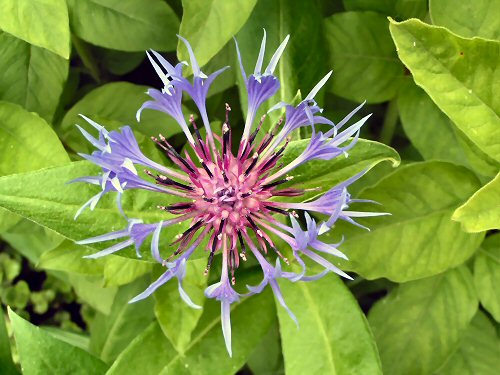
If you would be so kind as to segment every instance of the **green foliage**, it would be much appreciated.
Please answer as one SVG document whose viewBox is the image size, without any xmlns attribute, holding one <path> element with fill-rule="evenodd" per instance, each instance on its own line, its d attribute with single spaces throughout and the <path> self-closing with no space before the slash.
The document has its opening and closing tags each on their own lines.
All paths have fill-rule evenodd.
<svg viewBox="0 0 500 375">
<path fill-rule="evenodd" d="M 476 192 L 474 194 L 467 202 L 456 210 L 453 216 L 453 219 L 462 223 L 466 231 L 471 232 L 482 232 L 489 229 L 500 229 L 500 212 L 498 203 L 500 200 L 500 173 L 495 178 Z"/>
<path fill-rule="evenodd" d="M 104 374 L 107 367 L 102 361 L 81 349 L 59 340 L 23 319 L 10 310 L 9 315 L 12 325 L 20 358 L 23 374 L 32 375 L 53 373 L 62 374 Z"/>
<path fill-rule="evenodd" d="M 336 276 L 328 276 L 315 282 L 300 282 L 296 284 L 285 282 L 280 284 L 287 303 L 298 319 L 299 327 L 295 323 L 281 306 L 277 306 L 281 335 L 286 374 L 382 374 L 380 361 L 372 335 L 366 319 L 349 290 Z M 311 349 L 307 356 L 302 355 L 307 348 Z"/>
<path fill-rule="evenodd" d="M 400 285 L 385 298 L 378 302 L 370 311 L 369 319 L 381 357 L 384 374 L 430 374 L 441 366 L 455 350 L 467 327 L 477 310 L 477 302 L 472 277 L 466 267 L 461 267 L 436 276 Z"/>
<path fill-rule="evenodd" d="M 500 234 L 494 234 L 486 239 L 482 245 L 480 250 L 476 256 L 474 262 L 474 281 L 479 299 L 482 305 L 496 320 L 500 322 L 500 293 L 497 287 L 500 277 Z"/>
<path fill-rule="evenodd" d="M 341 1 L 261 0 L 0 0 L 0 287 L 0 374 L 258 374 L 372 374 L 407 375 L 496 374 L 500 365 L 500 233 L 500 80 L 500 1 L 459 2 L 448 0 L 345 0 Z M 145 239 L 139 259 L 133 246 L 101 259 L 83 258 L 122 240 L 94 245 L 77 245 L 75 241 L 125 228 L 127 221 L 116 208 L 116 196 L 108 193 L 91 212 L 88 208 L 74 221 L 75 212 L 101 188 L 69 180 L 102 172 L 77 154 L 94 151 L 74 124 L 96 135 L 96 131 L 79 116 L 83 114 L 113 130 L 130 125 L 143 152 L 151 159 L 172 168 L 172 163 L 150 138 L 161 133 L 178 150 L 185 150 L 186 139 L 175 120 L 159 111 L 144 110 L 139 123 L 135 117 L 150 88 L 163 85 L 143 52 L 152 48 L 166 54 L 167 61 L 189 60 L 187 50 L 176 34 L 189 40 L 205 74 L 231 65 L 210 87 L 206 106 L 216 133 L 220 134 L 226 101 L 232 108 L 230 119 L 235 140 L 241 134 L 247 109 L 246 92 L 232 38 L 236 37 L 247 74 L 253 73 L 264 28 L 268 32 L 264 68 L 288 33 L 291 37 L 275 72 L 282 86 L 256 117 L 268 113 L 262 129 L 269 131 L 286 112 L 282 109 L 266 113 L 278 101 L 299 103 L 330 69 L 334 75 L 315 98 L 326 117 L 336 122 L 360 103 L 367 102 L 351 123 L 372 112 L 354 149 L 332 160 L 316 160 L 293 170 L 293 183 L 307 193 L 289 200 L 311 200 L 355 174 L 367 171 L 353 186 L 351 198 L 377 201 L 352 204 L 349 210 L 387 213 L 391 215 L 354 218 L 370 231 L 340 220 L 320 240 L 338 245 L 350 260 L 329 259 L 355 279 L 348 282 L 330 274 L 315 282 L 279 282 L 285 301 L 298 320 L 299 329 L 268 288 L 260 295 L 243 298 L 231 307 L 233 358 L 227 354 L 221 331 L 220 303 L 204 297 L 205 288 L 217 281 L 217 255 L 209 276 L 205 277 L 207 238 L 187 263 L 183 287 L 200 309 L 191 308 L 179 298 L 177 279 L 161 287 L 149 298 L 133 304 L 127 303 L 167 270 L 150 256 L 150 239 Z M 181 201 L 176 196 L 131 190 L 121 199 L 126 216 L 153 223 L 173 217 L 156 207 Z M 293 134 L 281 160 L 286 165 L 307 148 L 312 131 L 304 128 Z M 262 274 L 251 256 L 236 272 L 236 289 L 243 293 L 246 284 L 256 285 Z M 164 229 L 159 249 L 166 258 L 178 248 L 171 242 L 188 227 L 188 223 Z M 182 112 L 199 118 L 199 109 L 186 99 Z M 292 260 L 288 244 L 273 237 L 277 248 Z"/>
<path fill-rule="evenodd" d="M 343 268 L 352 270 L 369 279 L 384 277 L 397 282 L 404 282 L 434 275 L 464 262 L 475 252 L 483 238 L 483 234 L 468 234 L 462 231 L 459 223 L 451 221 L 451 215 L 460 203 L 479 187 L 478 179 L 467 169 L 445 162 L 430 161 L 412 164 L 400 168 L 374 185 L 362 191 L 358 196 L 363 199 L 372 199 L 381 204 L 373 210 L 392 214 L 375 218 L 360 218 L 357 222 L 368 227 L 370 231 L 344 223 L 339 223 L 336 230 L 325 235 L 335 243 L 337 232 L 345 235 L 346 239 L 342 246 L 349 260 L 339 262 Z"/>
<path fill-rule="evenodd" d="M 177 17 L 167 3 L 161 0 L 148 0 L 147 6 L 134 0 L 68 0 L 69 15 L 71 30 L 80 38 L 95 45 L 122 51 L 142 51 L 151 48 L 163 51 L 169 51 L 175 49 L 176 43 L 176 35 L 179 25 Z"/>
</svg>

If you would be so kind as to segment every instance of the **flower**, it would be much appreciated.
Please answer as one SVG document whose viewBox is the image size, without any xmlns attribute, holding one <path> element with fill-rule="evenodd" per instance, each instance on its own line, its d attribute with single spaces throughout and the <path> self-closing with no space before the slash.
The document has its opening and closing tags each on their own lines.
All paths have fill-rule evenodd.
<svg viewBox="0 0 500 375">
<path fill-rule="evenodd" d="M 95 258 L 114 253 L 130 246 L 135 246 L 139 258 L 141 244 L 151 235 L 151 256 L 165 267 L 165 272 L 131 303 L 148 297 L 159 287 L 174 277 L 178 279 L 180 296 L 189 305 L 198 308 L 182 288 L 187 261 L 204 239 L 208 239 L 208 258 L 205 274 L 209 273 L 215 254 L 222 253 L 221 281 L 207 287 L 205 296 L 220 301 L 223 334 L 229 355 L 231 351 L 230 306 L 241 298 L 261 292 L 268 284 L 280 303 L 296 322 L 295 317 L 286 305 L 277 280 L 281 278 L 294 282 L 315 280 L 331 271 L 347 278 L 352 278 L 332 264 L 325 256 L 348 258 L 337 247 L 341 244 L 327 244 L 317 237 L 331 228 L 338 219 L 354 222 L 352 217 L 380 215 L 376 213 L 348 211 L 349 204 L 354 201 L 347 192 L 348 186 L 362 176 L 363 172 L 333 187 L 314 201 L 298 202 L 287 199 L 303 195 L 305 190 L 291 184 L 295 167 L 315 159 L 329 160 L 345 155 L 356 144 L 360 129 L 369 116 L 365 117 L 343 131 L 339 131 L 363 105 L 358 107 L 337 125 L 320 114 L 322 110 L 313 99 L 330 77 L 330 71 L 297 106 L 280 102 L 271 109 L 285 108 L 285 119 L 258 141 L 257 137 L 265 117 L 254 127 L 256 113 L 262 104 L 273 96 L 279 88 L 280 83 L 274 72 L 288 41 L 288 35 L 273 55 L 266 69 L 262 71 L 266 41 L 265 32 L 254 73 L 246 76 L 237 44 L 236 49 L 248 95 L 248 109 L 242 136 L 236 154 L 232 150 L 232 128 L 229 120 L 231 108 L 226 104 L 226 112 L 220 135 L 212 128 L 207 113 L 205 102 L 210 85 L 226 68 L 207 75 L 201 71 L 189 42 L 180 37 L 187 47 L 194 77 L 192 81 L 183 76 L 183 62 L 174 66 L 153 50 L 148 56 L 164 86 L 161 90 L 151 89 L 147 92 L 151 98 L 138 110 L 137 117 L 146 109 L 162 111 L 174 118 L 185 134 L 195 160 L 186 152 L 183 156 L 161 135 L 151 138 L 174 163 L 175 169 L 162 166 L 143 155 L 130 127 L 126 126 L 111 132 L 88 118 L 84 117 L 98 132 L 97 138 L 80 128 L 84 136 L 96 149 L 92 154 L 81 156 L 103 168 L 101 175 L 83 177 L 73 181 L 99 185 L 102 190 L 79 209 L 76 217 L 86 208 L 94 209 L 104 194 L 117 191 L 118 206 L 128 223 L 125 229 L 80 241 L 85 244 L 116 240 L 120 242 L 87 257 Z M 179 197 L 178 203 L 158 207 L 175 217 L 158 223 L 144 223 L 138 218 L 128 218 L 121 208 L 120 197 L 129 189 L 143 189 Z M 256 286 L 247 286 L 247 293 L 241 295 L 233 288 L 236 282 L 235 271 L 249 255 L 254 256 L 262 269 L 263 281 Z M 280 164 L 293 131 L 303 126 L 312 126 L 313 134 L 309 144 L 299 156 L 285 167 Z M 159 243 L 161 233 L 164 228 L 189 220 L 189 227 L 173 242 L 177 249 L 165 258 Z M 204 140 L 192 114 L 187 121 L 181 105 L 184 93 L 197 105 L 207 136 Z M 290 246 L 293 259 L 300 267 L 299 273 L 288 270 L 290 262 L 272 238 L 271 234 L 280 238 Z M 321 265 L 325 270 L 317 275 L 306 275 L 307 268 L 303 256 Z M 317 224 L 308 212 L 326 216 L 325 221 Z M 307 229 L 302 229 L 297 212 L 303 213 Z M 327 126 L 327 132 L 316 132 L 316 124 Z M 138 166 L 144 168 L 145 175 L 137 173 Z M 289 217 L 292 226 L 285 224 Z M 277 258 L 273 262 L 267 261 L 271 257 Z"/>
</svg>

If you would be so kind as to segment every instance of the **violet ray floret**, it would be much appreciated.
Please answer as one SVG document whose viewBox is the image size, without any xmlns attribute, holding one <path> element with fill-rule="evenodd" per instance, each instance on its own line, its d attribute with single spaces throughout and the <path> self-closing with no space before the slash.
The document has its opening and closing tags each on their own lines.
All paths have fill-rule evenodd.
<svg viewBox="0 0 500 375">
<path fill-rule="evenodd" d="M 80 155 L 103 169 L 99 175 L 81 177 L 71 181 L 94 185 L 100 190 L 77 211 L 75 219 L 87 208 L 93 211 L 104 194 L 117 192 L 117 206 L 127 222 L 126 228 L 77 242 L 85 246 L 109 241 L 110 246 L 86 257 L 97 258 L 118 252 L 129 247 L 135 247 L 137 256 L 141 258 L 140 247 L 151 236 L 150 257 L 165 267 L 165 272 L 143 292 L 129 302 L 135 302 L 148 297 L 157 289 L 173 278 L 177 278 L 181 298 L 191 307 L 199 308 L 182 288 L 187 262 L 205 239 L 208 260 L 204 274 L 208 274 L 217 254 L 222 254 L 221 280 L 205 288 L 205 296 L 220 301 L 222 330 L 228 352 L 232 356 L 230 314 L 231 304 L 260 292 L 269 285 L 280 304 L 298 325 L 297 320 L 286 304 L 277 280 L 281 278 L 294 282 L 313 281 L 331 272 L 346 278 L 352 278 L 333 264 L 328 257 L 348 259 L 338 248 L 343 243 L 331 244 L 323 241 L 320 235 L 334 227 L 339 218 L 360 226 L 353 218 L 382 215 L 386 213 L 353 211 L 349 209 L 351 203 L 371 202 L 352 199 L 347 189 L 367 171 L 361 172 L 328 189 L 313 200 L 301 201 L 297 199 L 308 191 L 295 183 L 292 174 L 296 168 L 312 160 L 328 160 L 345 157 L 358 139 L 360 129 L 369 115 L 349 127 L 343 128 L 363 104 L 356 108 L 337 124 L 320 115 L 323 111 L 314 99 L 333 73 L 328 72 L 299 104 L 277 103 L 271 110 L 285 108 L 285 116 L 262 137 L 257 137 L 266 116 L 262 116 L 256 124 L 255 118 L 260 107 L 276 93 L 281 84 L 274 72 L 289 40 L 288 35 L 274 53 L 265 69 L 263 68 L 266 44 L 265 31 L 253 73 L 246 75 L 238 44 L 236 50 L 248 97 L 248 106 L 242 138 L 234 143 L 230 119 L 230 106 L 226 104 L 225 120 L 220 130 L 212 128 L 207 114 L 206 100 L 211 83 L 226 67 L 208 75 L 202 72 L 189 42 L 180 36 L 188 51 L 193 77 L 190 81 L 183 74 L 184 62 L 173 65 L 154 50 L 146 53 L 163 86 L 161 90 L 151 89 L 147 92 L 152 99 L 145 102 L 137 112 L 138 121 L 143 110 L 158 110 L 174 118 L 186 136 L 191 153 L 180 153 L 161 135 L 150 137 L 172 162 L 174 167 L 166 167 L 146 157 L 129 126 L 110 132 L 91 119 L 82 116 L 97 132 L 97 136 L 79 126 L 81 133 L 96 149 L 91 155 Z M 129 218 L 121 206 L 121 196 L 131 189 L 142 189 L 169 196 L 169 202 L 157 207 L 166 217 L 158 223 L 144 223 L 141 218 Z M 236 287 L 236 271 L 250 254 L 255 257 L 263 272 L 263 280 L 256 286 L 247 285 L 245 294 Z M 292 132 L 303 126 L 312 127 L 312 136 L 300 155 L 286 165 L 282 165 Z M 182 99 L 191 98 L 198 109 L 207 137 L 202 137 L 193 115 L 183 113 Z M 160 240 L 162 231 L 180 223 L 189 224 L 174 238 L 164 238 L 170 245 L 164 246 Z M 316 275 L 307 275 L 306 259 L 322 266 L 324 270 Z M 318 133 L 314 126 L 321 124 L 328 130 Z M 324 221 L 318 223 L 309 213 L 322 216 Z M 232 151 L 232 143 L 239 146 L 237 153 Z M 274 242 L 273 238 L 280 238 L 280 244 Z M 282 221 L 289 218 L 290 225 Z M 170 196 L 178 197 L 173 202 Z"/>
</svg>

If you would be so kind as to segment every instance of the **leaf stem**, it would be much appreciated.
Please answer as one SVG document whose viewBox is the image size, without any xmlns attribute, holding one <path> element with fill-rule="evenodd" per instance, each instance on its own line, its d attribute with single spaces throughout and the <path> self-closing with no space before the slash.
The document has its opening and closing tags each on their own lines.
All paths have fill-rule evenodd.
<svg viewBox="0 0 500 375">
<path fill-rule="evenodd" d="M 385 116 L 380 136 L 380 142 L 389 145 L 391 144 L 396 128 L 399 119 L 399 115 L 397 103 L 397 99 L 395 98 L 389 102 Z"/>
</svg>

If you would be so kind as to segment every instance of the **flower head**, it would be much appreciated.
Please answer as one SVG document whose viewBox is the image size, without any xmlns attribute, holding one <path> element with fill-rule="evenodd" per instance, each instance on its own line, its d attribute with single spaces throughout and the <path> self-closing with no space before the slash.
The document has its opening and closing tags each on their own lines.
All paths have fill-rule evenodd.
<svg viewBox="0 0 500 375">
<path fill-rule="evenodd" d="M 208 75 L 201 71 L 189 43 L 181 37 L 187 48 L 194 77 L 191 81 L 183 76 L 183 62 L 174 66 L 153 50 L 148 56 L 164 87 L 160 90 L 152 89 L 147 92 L 152 97 L 138 110 L 138 119 L 142 110 L 151 109 L 165 112 L 176 120 L 186 136 L 194 158 L 187 153 L 181 154 L 161 135 L 151 138 L 174 164 L 174 168 L 164 167 L 143 155 L 129 126 L 110 132 L 89 119 L 85 118 L 99 132 L 96 138 L 81 128 L 82 133 L 96 149 L 92 154 L 82 156 L 102 168 L 102 175 L 82 177 L 76 180 L 101 186 L 102 190 L 81 208 L 77 215 L 86 207 L 94 208 L 103 194 L 116 191 L 119 197 L 128 189 L 144 189 L 179 197 L 176 203 L 157 207 L 175 217 L 156 223 L 145 224 L 138 218 L 126 218 L 129 225 L 124 229 L 81 241 L 85 244 L 115 240 L 120 242 L 88 257 L 96 258 L 113 253 L 134 245 L 139 257 L 141 244 L 151 235 L 151 255 L 167 269 L 148 289 L 132 300 L 133 302 L 148 297 L 159 287 L 174 277 L 178 279 L 181 298 L 192 307 L 197 307 L 182 289 L 186 263 L 204 239 L 208 238 L 208 257 L 205 275 L 209 272 L 216 254 L 222 254 L 221 280 L 206 289 L 205 296 L 221 302 L 222 327 L 227 349 L 231 353 L 230 305 L 249 295 L 259 293 L 269 284 L 280 304 L 296 319 L 286 305 L 276 279 L 282 278 L 293 282 L 314 280 L 331 271 L 345 277 L 351 277 L 329 262 L 328 256 L 347 258 L 334 244 L 324 243 L 318 238 L 319 234 L 331 228 L 337 219 L 352 221 L 352 217 L 371 214 L 346 211 L 351 200 L 346 188 L 362 174 L 359 174 L 332 188 L 314 201 L 298 203 L 287 198 L 304 195 L 305 190 L 293 185 L 293 170 L 312 159 L 328 160 L 344 155 L 356 142 L 360 129 L 368 116 L 339 133 L 340 129 L 361 106 L 357 108 L 337 125 L 319 114 L 322 110 L 313 99 L 332 74 L 327 74 L 297 106 L 281 103 L 274 108 L 285 107 L 285 119 L 257 141 L 264 115 L 256 125 L 255 116 L 260 106 L 272 97 L 280 86 L 274 71 L 288 41 L 288 35 L 272 57 L 266 68 L 262 69 L 266 42 L 265 32 L 254 73 L 248 76 L 240 64 L 248 95 L 248 110 L 242 137 L 237 152 L 233 152 L 233 131 L 230 121 L 231 107 L 226 103 L 224 122 L 219 132 L 213 129 L 207 115 L 205 101 L 211 83 L 225 68 Z M 258 286 L 247 286 L 248 293 L 240 294 L 234 290 L 237 268 L 250 256 L 254 256 L 262 268 L 263 280 Z M 312 126 L 313 134 L 310 143 L 298 157 L 286 166 L 280 165 L 292 131 L 302 126 Z M 176 250 L 166 255 L 167 250 L 159 247 L 162 229 L 182 222 L 190 222 L 189 227 L 174 240 Z M 193 116 L 186 117 L 181 106 L 184 92 L 192 99 L 198 108 L 207 136 L 203 138 Z M 292 272 L 282 246 L 274 241 L 271 235 L 275 235 L 290 246 L 292 258 L 300 267 L 301 272 Z M 325 271 L 313 276 L 307 275 L 304 256 L 324 267 Z M 327 220 L 318 225 L 308 212 L 325 215 Z M 324 133 L 315 131 L 314 124 L 326 124 L 329 130 Z M 297 219 L 302 211 L 307 228 L 303 230 Z M 144 175 L 138 173 L 139 166 L 145 171 Z M 284 224 L 289 218 L 292 225 Z"/>
</svg>

